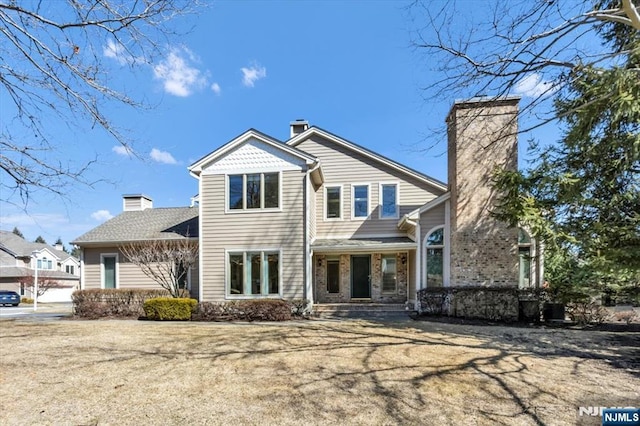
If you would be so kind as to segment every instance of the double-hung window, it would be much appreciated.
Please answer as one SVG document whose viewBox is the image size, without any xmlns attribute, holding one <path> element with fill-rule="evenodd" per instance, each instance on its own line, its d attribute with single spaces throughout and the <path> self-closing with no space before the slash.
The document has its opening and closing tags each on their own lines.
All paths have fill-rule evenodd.
<svg viewBox="0 0 640 426">
<path fill-rule="evenodd" d="M 269 209 L 277 209 L 280 205 L 280 177 L 278 172 L 272 173 L 261 173 L 228 175 L 228 210 L 234 210 Z"/>
<path fill-rule="evenodd" d="M 352 214 L 353 218 L 365 218 L 368 216 L 369 206 L 369 185 L 352 185 L 352 201 L 353 199 Z"/>
<path fill-rule="evenodd" d="M 326 199 L 326 219 L 339 219 L 342 217 L 341 200 L 341 186 L 327 186 L 325 191 Z"/>
<path fill-rule="evenodd" d="M 399 217 L 398 199 L 398 185 L 394 183 L 392 184 L 380 184 L 380 219 L 394 218 L 394 219 Z"/>
<path fill-rule="evenodd" d="M 75 270 L 74 265 L 66 265 L 65 268 L 66 273 L 72 274 L 73 275 Z"/>
<path fill-rule="evenodd" d="M 227 275 L 227 293 L 231 296 L 267 296 L 280 294 L 280 254 L 276 251 L 257 251 L 235 252 L 228 252 Z"/>
</svg>

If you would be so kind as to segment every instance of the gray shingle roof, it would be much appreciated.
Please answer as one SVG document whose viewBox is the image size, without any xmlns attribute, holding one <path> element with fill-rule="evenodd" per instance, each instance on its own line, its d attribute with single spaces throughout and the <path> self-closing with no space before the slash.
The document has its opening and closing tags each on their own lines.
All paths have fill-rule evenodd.
<svg viewBox="0 0 640 426">
<path fill-rule="evenodd" d="M 72 244 L 81 245 L 100 243 L 135 241 L 166 239 L 178 239 L 186 237 L 197 238 L 199 229 L 198 220 L 198 207 L 179 207 L 177 208 L 152 208 L 139 211 L 127 211 L 122 213 L 79 237 L 74 240 Z"/>
<path fill-rule="evenodd" d="M 5 267 L 0 267 L 0 277 L 5 278 L 13 278 L 30 276 L 34 276 L 34 269 L 23 267 L 3 266 Z M 53 279 L 77 281 L 81 278 L 63 271 L 47 270 L 39 270 L 39 276 Z"/>
<path fill-rule="evenodd" d="M 12 232 L 6 231 L 0 231 L 0 247 L 3 247 L 18 257 L 31 257 L 33 251 L 38 250 L 47 249 L 57 256 L 61 260 L 65 260 L 71 256 L 67 253 L 63 251 L 55 249 L 54 247 L 47 244 L 41 243 L 30 242 Z"/>
</svg>

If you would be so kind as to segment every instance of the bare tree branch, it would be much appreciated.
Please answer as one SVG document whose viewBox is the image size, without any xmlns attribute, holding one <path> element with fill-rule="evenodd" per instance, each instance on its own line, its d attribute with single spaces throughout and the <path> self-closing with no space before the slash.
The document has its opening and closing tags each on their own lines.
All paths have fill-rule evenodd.
<svg viewBox="0 0 640 426">
<path fill-rule="evenodd" d="M 121 251 L 128 260 L 139 267 L 145 275 L 153 280 L 163 288 L 169 291 L 173 297 L 180 297 L 184 288 L 190 268 L 195 267 L 198 261 L 199 249 L 197 239 L 182 238 L 170 240 L 152 240 L 144 242 L 132 243 L 122 246 Z"/>
<path fill-rule="evenodd" d="M 131 132 L 123 132 L 105 112 L 108 106 L 121 105 L 134 110 L 148 108 L 145 103 L 132 97 L 123 89 L 115 87 L 110 77 L 113 66 L 126 67 L 132 72 L 139 71 L 165 53 L 171 38 L 179 34 L 170 26 L 176 18 L 197 12 L 203 5 L 197 0 L 151 0 L 130 2 L 126 0 L 70 0 L 52 3 L 34 0 L 0 1 L 0 77 L 0 95 L 8 103 L 3 106 L 0 135 L 0 191 L 4 202 L 17 195 L 26 206 L 31 189 L 39 188 L 63 197 L 70 184 L 92 185 L 83 177 L 95 159 L 82 164 L 64 163 L 56 159 L 56 148 L 64 144 L 47 124 L 52 116 L 68 126 L 80 129 L 99 128 L 133 154 Z"/>
</svg>

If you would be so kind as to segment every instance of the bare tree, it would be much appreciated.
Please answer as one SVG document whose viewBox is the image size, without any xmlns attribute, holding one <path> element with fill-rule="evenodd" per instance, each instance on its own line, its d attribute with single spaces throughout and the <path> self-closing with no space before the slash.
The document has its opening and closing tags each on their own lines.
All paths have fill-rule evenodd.
<svg viewBox="0 0 640 426">
<path fill-rule="evenodd" d="M 425 24 L 415 32 L 414 46 L 428 58 L 437 77 L 423 88 L 425 99 L 438 98 L 450 103 L 451 97 L 468 98 L 479 95 L 501 97 L 516 94 L 527 94 L 521 104 L 520 113 L 530 119 L 518 131 L 522 134 L 559 118 L 549 99 L 562 95 L 563 90 L 571 85 L 576 77 L 575 71 L 590 66 L 602 66 L 616 63 L 617 58 L 629 55 L 630 51 L 601 44 L 595 35 L 606 22 L 616 22 L 630 34 L 640 31 L 640 10 L 637 0 L 602 0 L 594 3 L 567 1 L 529 0 L 523 1 L 498 1 L 478 3 L 465 3 L 448 2 L 438 9 L 433 2 L 415 1 L 410 11 L 417 21 Z"/>
<path fill-rule="evenodd" d="M 170 240 L 150 240 L 145 242 L 131 243 L 121 247 L 121 251 L 129 261 L 141 268 L 142 272 L 157 283 L 163 288 L 169 291 L 173 297 L 181 297 L 183 290 L 186 286 L 186 282 L 189 270 L 197 264 L 199 249 L 197 240 L 185 238 Z"/>
<path fill-rule="evenodd" d="M 48 277 L 46 271 L 40 271 L 38 277 L 38 282 L 37 297 L 39 298 L 45 294 L 49 290 L 53 289 L 66 288 L 60 282 L 49 276 Z M 27 290 L 33 295 L 35 294 L 35 282 L 34 275 L 30 274 L 18 278 L 18 283 Z"/>
<path fill-rule="evenodd" d="M 107 61 L 133 71 L 154 62 L 176 33 L 169 25 L 179 16 L 195 12 L 200 7 L 199 0 L 149 0 L 132 2 L 125 0 L 73 0 L 51 2 L 34 0 L 14 1 L 0 1 L 0 55 L 3 59 L 0 65 L 0 97 L 5 99 L 0 137 L 0 191 L 3 201 L 7 202 L 17 196 L 25 207 L 32 191 L 42 189 L 63 196 L 68 185 L 80 183 L 92 185 L 85 173 L 95 160 L 80 164 L 67 163 L 56 157 L 56 148 L 65 142 L 48 130 L 47 125 L 52 119 L 84 129 L 97 127 L 102 129 L 130 152 L 131 141 L 104 112 L 107 105 L 114 104 L 138 109 L 145 107 L 144 103 L 132 98 L 122 89 L 115 88 L 109 76 L 112 69 Z"/>
</svg>

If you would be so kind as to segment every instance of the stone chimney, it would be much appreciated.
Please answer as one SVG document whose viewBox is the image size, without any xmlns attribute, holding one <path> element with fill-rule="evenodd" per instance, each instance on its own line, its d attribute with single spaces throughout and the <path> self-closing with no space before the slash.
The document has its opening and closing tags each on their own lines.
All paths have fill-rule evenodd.
<svg viewBox="0 0 640 426">
<path fill-rule="evenodd" d="M 297 120 L 290 122 L 290 137 L 292 138 L 303 132 L 309 128 L 309 122 L 303 119 L 297 119 Z"/>
<path fill-rule="evenodd" d="M 140 211 L 144 210 L 148 208 L 153 208 L 153 203 L 151 198 L 145 195 L 141 194 L 124 194 L 123 197 L 123 211 Z"/>
<path fill-rule="evenodd" d="M 517 231 L 492 217 L 491 211 L 496 207 L 499 195 L 493 188 L 492 177 L 497 168 L 512 170 L 517 170 L 517 118 L 519 97 L 494 98 L 479 97 L 455 102 L 447 116 L 448 134 L 448 182 L 451 195 L 450 238 L 451 253 L 450 264 L 450 286 L 518 286 L 518 252 Z"/>
</svg>

